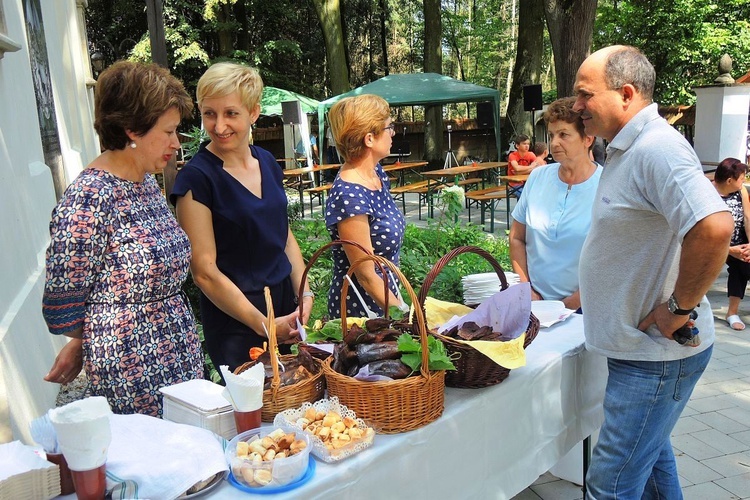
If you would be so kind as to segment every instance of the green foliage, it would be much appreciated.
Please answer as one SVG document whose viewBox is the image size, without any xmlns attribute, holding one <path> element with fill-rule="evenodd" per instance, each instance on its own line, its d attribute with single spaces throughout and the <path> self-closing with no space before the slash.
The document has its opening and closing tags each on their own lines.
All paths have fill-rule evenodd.
<svg viewBox="0 0 750 500">
<path fill-rule="evenodd" d="M 632 45 L 640 48 L 654 65 L 657 75 L 655 101 L 665 104 L 691 104 L 695 99 L 691 87 L 712 83 L 717 74 L 717 64 L 722 54 L 729 53 L 734 62 L 735 78 L 741 76 L 750 64 L 750 32 L 748 22 L 750 15 L 750 0 L 730 0 L 719 2 L 712 0 L 624 0 L 614 1 L 600 1 L 594 33 L 594 49 L 616 43 Z"/>
<path fill-rule="evenodd" d="M 399 351 L 403 353 L 400 360 L 415 372 L 421 369 L 422 363 L 422 347 L 420 342 L 406 332 L 399 337 L 397 342 Z M 452 362 L 443 343 L 432 335 L 427 337 L 428 349 L 428 370 L 456 370 L 455 366 Z"/>
<path fill-rule="evenodd" d="M 189 139 L 182 142 L 183 158 L 186 161 L 193 157 L 198 151 L 201 144 L 208 140 L 208 134 L 202 127 L 194 126 L 187 132 L 183 132 L 184 135 L 189 137 Z"/>
</svg>

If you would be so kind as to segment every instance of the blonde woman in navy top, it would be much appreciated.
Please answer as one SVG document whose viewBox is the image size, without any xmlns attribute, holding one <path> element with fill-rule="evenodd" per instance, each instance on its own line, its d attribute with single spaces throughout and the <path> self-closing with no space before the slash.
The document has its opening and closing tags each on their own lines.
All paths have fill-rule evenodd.
<svg viewBox="0 0 750 500">
<path fill-rule="evenodd" d="M 344 162 L 332 186 L 327 203 L 325 221 L 332 239 L 353 240 L 365 248 L 398 264 L 405 226 L 404 216 L 398 209 L 389 191 L 390 183 L 379 162 L 390 153 L 394 129 L 388 104 L 382 97 L 367 94 L 343 99 L 335 104 L 328 114 L 337 149 Z M 364 251 L 350 245 L 333 248 L 334 265 L 332 285 L 328 297 L 328 310 L 331 317 L 339 317 L 341 306 L 340 295 L 344 277 L 351 263 L 364 256 Z M 370 310 L 382 315 L 385 302 L 383 279 L 373 262 L 356 267 L 354 281 Z M 365 317 L 364 310 L 355 294 L 350 293 L 347 302 L 347 316 Z M 397 290 L 395 284 L 390 280 L 389 305 L 399 306 L 400 302 L 394 294 Z"/>
<path fill-rule="evenodd" d="M 178 219 L 189 237 L 193 251 L 191 269 L 195 282 L 201 291 L 201 311 L 207 350 L 216 367 L 224 363 L 232 370 L 249 359 L 248 350 L 267 341 L 263 325 L 266 313 L 263 289 L 269 285 L 272 295 L 279 342 L 292 343 L 298 339 L 296 295 L 305 266 L 299 247 L 289 228 L 287 213 L 287 199 L 282 185 L 283 173 L 272 154 L 248 143 L 251 126 L 258 119 L 263 82 L 256 69 L 233 63 L 217 63 L 210 67 L 198 82 L 197 99 L 204 126 L 210 139 L 178 174 L 171 198 L 176 206 Z M 313 298 L 306 282 L 304 298 L 305 316 L 309 314 Z M 299 318 L 304 325 L 307 318 Z"/>
</svg>

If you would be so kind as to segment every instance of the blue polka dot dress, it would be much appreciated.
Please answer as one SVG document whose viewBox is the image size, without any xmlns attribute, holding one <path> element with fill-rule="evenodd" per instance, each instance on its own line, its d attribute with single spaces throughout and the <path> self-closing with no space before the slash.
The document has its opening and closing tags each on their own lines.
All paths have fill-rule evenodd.
<svg viewBox="0 0 750 500">
<path fill-rule="evenodd" d="M 361 185 L 348 182 L 337 176 L 330 191 L 326 206 L 325 222 L 332 240 L 339 239 L 337 223 L 350 217 L 364 214 L 368 216 L 372 246 L 375 254 L 384 257 L 398 266 L 406 219 L 396 205 L 389 191 L 390 181 L 379 163 L 375 170 L 381 181 L 382 187 L 378 192 Z M 334 264 L 332 284 L 328 296 L 328 312 L 330 318 L 340 318 L 342 284 L 350 265 L 344 250 L 340 245 L 332 248 Z M 350 288 L 347 298 L 347 316 L 356 317 L 365 317 L 366 315 L 356 295 Z M 359 284 L 354 275 L 353 280 L 370 309 L 380 315 L 384 315 L 382 310 Z M 389 283 L 391 290 L 396 293 L 396 284 Z M 381 273 L 376 265 L 376 272 Z"/>
</svg>

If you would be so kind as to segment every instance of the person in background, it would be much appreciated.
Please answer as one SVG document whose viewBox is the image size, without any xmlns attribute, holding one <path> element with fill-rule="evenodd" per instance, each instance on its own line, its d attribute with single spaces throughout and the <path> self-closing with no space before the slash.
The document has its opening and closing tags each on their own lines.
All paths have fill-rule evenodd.
<svg viewBox="0 0 750 500">
<path fill-rule="evenodd" d="M 263 83 L 256 69 L 234 63 L 215 63 L 198 79 L 197 100 L 204 126 L 210 138 L 178 174 L 171 198 L 176 208 L 178 219 L 188 235 L 193 248 L 191 268 L 195 282 L 201 291 L 200 304 L 207 350 L 215 366 L 227 365 L 231 371 L 249 360 L 249 348 L 262 346 L 267 340 L 265 324 L 267 312 L 264 297 L 264 287 L 270 287 L 273 302 L 278 343 L 290 343 L 298 340 L 297 319 L 297 295 L 305 265 L 297 242 L 289 227 L 282 170 L 272 154 L 254 145 L 248 145 L 248 132 L 259 115 Z M 313 295 L 304 283 L 304 317 L 298 319 L 305 323 L 312 307 Z"/>
<path fill-rule="evenodd" d="M 313 164 L 318 164 L 318 149 L 317 132 L 312 132 L 310 136 L 310 150 Z M 304 141 L 300 139 L 297 144 L 295 148 L 295 152 L 298 158 L 305 158 L 306 154 Z"/>
<path fill-rule="evenodd" d="M 54 210 L 50 226 L 51 239 L 46 258 L 46 280 L 43 297 L 43 315 L 51 333 L 73 338 L 62 350 L 44 380 L 66 384 L 76 377 L 83 364 L 89 383 L 87 394 L 106 397 L 114 413 L 162 416 L 161 387 L 203 377 L 203 356 L 190 305 L 180 290 L 187 276 L 191 252 L 189 241 L 172 214 L 153 175 L 163 170 L 180 146 L 176 130 L 181 120 L 191 116 L 193 105 L 182 84 L 162 67 L 122 61 L 110 66 L 97 79 L 95 97 L 95 126 L 104 151 L 73 181 Z"/>
<path fill-rule="evenodd" d="M 383 257 L 398 265 L 405 227 L 405 219 L 389 192 L 390 182 L 379 162 L 390 153 L 394 129 L 388 103 L 379 96 L 365 94 L 340 100 L 330 110 L 329 117 L 337 149 L 344 162 L 331 188 L 326 206 L 325 222 L 332 240 L 342 239 L 355 241 L 367 250 Z M 342 288 L 344 277 L 351 263 L 366 255 L 363 251 L 351 245 L 333 246 L 333 278 L 328 297 L 328 311 L 331 318 L 340 317 Z M 386 301 L 383 279 L 372 261 L 357 267 L 353 281 L 370 310 L 382 316 Z M 355 293 L 350 292 L 346 305 L 348 317 L 367 317 Z M 389 280 L 389 305 L 404 307 L 396 297 L 397 284 Z"/>
<path fill-rule="evenodd" d="M 534 169 L 535 165 L 532 165 L 536 159 L 536 155 L 530 151 L 530 140 L 528 136 L 524 134 L 518 134 L 515 139 L 516 151 L 511 152 L 508 157 L 508 171 L 509 175 L 519 175 L 528 174 Z"/>
<path fill-rule="evenodd" d="M 535 166 L 542 166 L 548 164 L 546 159 L 549 153 L 549 151 L 546 143 L 542 142 L 538 142 L 534 144 L 533 152 L 536 157 L 534 163 Z"/>
<path fill-rule="evenodd" d="M 745 177 L 749 167 L 736 158 L 725 158 L 717 167 L 714 177 L 714 185 L 719 194 L 731 211 L 734 221 L 734 229 L 731 239 L 728 256 L 726 261 L 728 274 L 727 281 L 727 293 L 729 300 L 728 309 L 726 317 L 727 323 L 735 330 L 745 330 L 745 325 L 739 316 L 739 306 L 745 295 L 745 291 L 750 277 L 750 229 L 750 202 L 747 191 L 744 186 Z"/>
<path fill-rule="evenodd" d="M 573 109 L 581 113 L 586 134 L 608 140 L 608 156 L 594 201 L 591 227 L 581 254 L 580 285 L 587 350 L 607 357 L 608 377 L 603 404 L 604 420 L 586 478 L 587 498 L 682 498 L 670 435 L 697 382 L 710 360 L 715 334 L 711 306 L 704 296 L 726 259 L 733 222 L 726 206 L 701 170 L 701 164 L 689 143 L 658 114 L 658 105 L 652 102 L 655 74 L 653 66 L 637 48 L 611 45 L 592 54 L 580 65 L 574 86 L 576 100 Z M 674 332 L 687 324 L 692 312 L 698 313 L 694 325 L 700 337 L 684 344 L 675 341 Z"/>
<path fill-rule="evenodd" d="M 585 134 L 580 114 L 572 110 L 575 98 L 565 98 L 554 101 L 544 113 L 555 163 L 537 168 L 530 175 L 522 195 L 512 213 L 513 221 L 509 237 L 511 263 L 521 282 L 531 282 L 533 300 L 561 300 L 568 309 L 577 310 L 581 307 L 578 276 L 580 253 L 591 223 L 591 209 L 603 167 L 589 160 L 589 150 L 594 138 Z"/>
<path fill-rule="evenodd" d="M 530 140 L 528 136 L 524 134 L 518 134 L 515 138 L 516 151 L 511 152 L 508 156 L 508 175 L 524 175 L 528 174 L 539 165 L 536 162 L 536 155 L 530 151 Z M 524 182 L 509 182 L 509 195 L 519 197 L 523 190 Z"/>
</svg>

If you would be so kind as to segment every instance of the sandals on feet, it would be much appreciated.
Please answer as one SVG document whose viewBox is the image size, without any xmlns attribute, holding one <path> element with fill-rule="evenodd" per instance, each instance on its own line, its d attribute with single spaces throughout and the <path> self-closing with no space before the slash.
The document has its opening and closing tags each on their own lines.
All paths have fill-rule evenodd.
<svg viewBox="0 0 750 500">
<path fill-rule="evenodd" d="M 732 329 L 737 330 L 743 330 L 745 329 L 745 325 L 738 315 L 731 315 L 726 318 L 727 322 Z"/>
</svg>

